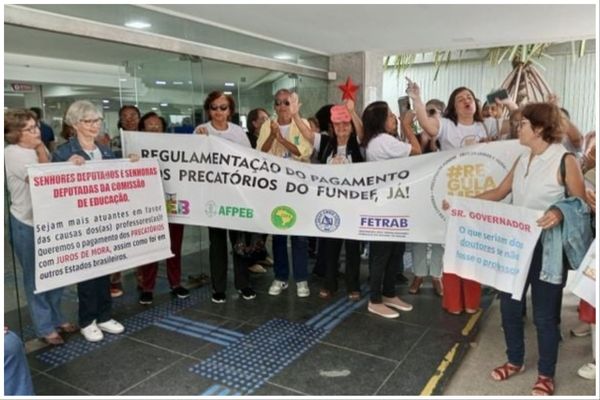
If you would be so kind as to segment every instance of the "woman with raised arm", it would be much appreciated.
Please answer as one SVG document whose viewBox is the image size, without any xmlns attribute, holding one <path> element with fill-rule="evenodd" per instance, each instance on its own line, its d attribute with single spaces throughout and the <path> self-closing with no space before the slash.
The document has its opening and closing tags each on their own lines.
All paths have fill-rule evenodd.
<svg viewBox="0 0 600 400">
<path fill-rule="evenodd" d="M 360 146 L 357 132 L 363 133 L 362 120 L 353 121 L 352 114 L 354 110 L 354 103 L 352 102 L 349 109 L 348 104 L 342 105 L 335 105 L 330 108 L 330 136 L 321 136 L 320 145 L 325 149 L 316 149 L 321 156 L 319 161 L 324 164 L 347 164 L 363 162 L 365 158 L 363 150 Z M 320 245 L 325 256 L 325 279 L 324 286 L 319 293 L 319 298 L 328 299 L 336 292 L 338 287 L 337 282 L 338 266 L 342 245 L 345 245 L 345 272 L 346 288 L 349 300 L 356 301 L 360 299 L 360 242 L 356 240 L 333 238 L 320 238 Z"/>
<path fill-rule="evenodd" d="M 418 121 L 425 133 L 430 136 L 432 140 L 439 140 L 441 151 L 463 147 L 483 141 L 488 137 L 481 118 L 479 107 L 471 90 L 465 87 L 459 87 L 452 92 L 447 103 L 447 107 L 441 119 L 428 115 L 425 105 L 421 98 L 419 86 L 407 78 L 408 83 L 406 91 L 413 101 L 414 106 Z M 442 276 L 443 296 L 442 307 L 450 313 L 456 315 L 461 314 L 463 310 L 467 313 L 472 314 L 476 313 L 480 307 L 481 291 L 481 285 L 477 282 L 462 278 L 457 275 L 444 272 Z"/>
</svg>

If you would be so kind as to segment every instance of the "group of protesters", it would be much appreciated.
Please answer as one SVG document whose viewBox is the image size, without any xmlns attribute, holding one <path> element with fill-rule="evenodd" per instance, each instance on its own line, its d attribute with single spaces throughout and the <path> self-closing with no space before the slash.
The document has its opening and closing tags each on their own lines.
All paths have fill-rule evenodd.
<svg viewBox="0 0 600 400">
<path fill-rule="evenodd" d="M 208 121 L 196 127 L 194 134 L 217 136 L 249 148 L 305 163 L 340 164 L 379 161 L 459 148 L 487 141 L 517 139 L 522 146 L 514 146 L 520 154 L 499 186 L 475 197 L 498 202 L 512 193 L 512 204 L 545 212 L 537 223 L 544 231 L 535 248 L 524 293 L 530 286 L 534 321 L 538 338 L 538 377 L 532 389 L 534 395 L 553 394 L 555 369 L 558 353 L 561 300 L 567 276 L 567 263 L 576 268 L 592 238 L 590 211 L 595 212 L 595 189 L 586 188 L 582 172 L 595 174 L 595 133 L 583 137 L 554 102 L 532 103 L 519 107 L 509 98 L 487 105 L 492 115 L 485 116 L 473 91 L 465 87 L 454 89 L 446 104 L 437 99 L 422 101 L 420 87 L 409 79 L 406 91 L 415 108 L 397 117 L 386 102 L 376 100 L 359 113 L 353 100 L 325 106 L 310 121 L 301 117 L 299 96 L 291 90 L 281 89 L 274 94 L 275 117 L 271 119 L 266 109 L 254 109 L 248 113 L 247 132 L 232 121 L 236 106 L 232 96 L 219 91 L 209 93 L 203 105 Z M 29 164 L 67 161 L 81 166 L 85 161 L 117 158 L 111 147 L 98 141 L 103 121 L 102 112 L 90 101 L 80 100 L 70 105 L 63 120 L 73 134 L 50 154 L 41 137 L 38 116 L 28 110 L 5 111 L 5 161 L 7 181 L 11 199 L 10 216 L 12 244 L 22 269 L 29 309 L 37 336 L 51 345 L 64 344 L 63 333 L 79 331 L 90 343 L 102 340 L 105 334 L 119 334 L 126 328 L 112 317 L 112 298 L 123 294 L 121 273 L 77 283 L 79 303 L 78 327 L 65 319 L 61 311 L 62 288 L 34 295 L 35 277 L 33 211 L 26 168 Z M 261 263 L 269 265 L 266 235 L 209 227 L 209 259 L 213 303 L 227 302 L 228 254 L 232 255 L 235 288 L 242 300 L 253 300 L 257 294 L 251 286 L 250 274 Z M 435 293 L 442 298 L 442 307 L 450 314 L 474 314 L 480 311 L 482 284 L 444 271 L 442 263 L 443 248 L 440 244 L 412 243 L 414 275 L 408 293 L 418 295 L 426 277 L 431 277 Z M 396 274 L 406 246 L 398 241 L 374 241 L 369 243 L 369 295 L 367 311 L 383 318 L 396 318 L 414 308 L 406 299 L 396 294 Z M 361 298 L 360 283 L 361 243 L 355 240 L 332 238 L 318 239 L 319 257 L 323 264 L 324 277 L 318 296 L 326 301 L 337 293 L 341 247 L 345 248 L 345 283 L 348 299 L 355 302 Z M 508 293 L 500 293 L 502 323 L 507 349 L 507 362 L 492 371 L 493 380 L 505 380 L 524 370 L 523 312 L 526 299 L 514 300 Z M 291 243 L 291 269 L 298 297 L 309 297 L 309 238 L 289 235 Z M 277 296 L 289 287 L 288 235 L 273 235 L 271 239 L 274 277 L 267 294 Z M 172 257 L 167 260 L 167 275 L 172 295 L 184 299 L 191 293 L 181 285 L 181 253 L 184 225 L 169 223 Z M 119 127 L 125 130 L 166 133 L 166 121 L 154 112 L 142 116 L 138 108 L 130 104 L 120 110 Z M 136 268 L 140 304 L 152 305 L 158 262 Z M 565 263 L 562 256 L 565 236 L 576 237 L 581 245 L 564 249 Z M 594 311 L 581 318 L 591 326 L 590 332 L 595 335 Z M 415 120 L 423 131 L 415 132 Z M 583 367 L 595 369 L 595 361 Z M 134 162 L 138 155 L 126 155 Z"/>
</svg>

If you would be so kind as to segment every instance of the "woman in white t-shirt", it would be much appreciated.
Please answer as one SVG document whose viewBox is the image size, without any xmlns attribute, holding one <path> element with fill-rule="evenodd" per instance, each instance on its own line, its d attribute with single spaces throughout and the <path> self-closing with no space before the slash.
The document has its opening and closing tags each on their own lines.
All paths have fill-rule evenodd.
<svg viewBox="0 0 600 400">
<path fill-rule="evenodd" d="M 34 295 L 35 285 L 35 244 L 33 224 L 33 211 L 26 165 L 49 162 L 49 155 L 42 141 L 39 126 L 34 113 L 28 110 L 7 110 L 5 114 L 4 126 L 5 130 L 5 140 L 8 144 L 5 148 L 5 165 L 7 185 L 10 193 L 10 229 L 12 246 L 21 265 L 26 296 L 29 310 L 36 335 L 50 345 L 59 345 L 65 343 L 59 332 L 64 331 L 72 332 L 77 329 L 65 320 L 61 311 L 61 302 L 63 287 Z"/>
<path fill-rule="evenodd" d="M 235 103 L 233 97 L 220 91 L 214 91 L 209 93 L 204 103 L 204 109 L 209 118 L 208 122 L 200 125 L 195 129 L 194 133 L 217 136 L 244 146 L 251 148 L 250 141 L 241 127 L 230 122 L 231 117 L 235 112 Z M 227 238 L 227 229 L 213 227 L 209 227 L 209 253 L 211 277 L 213 291 L 212 298 L 213 303 L 225 303 L 227 298 L 226 293 L 228 261 Z M 250 286 L 248 264 L 234 249 L 233 254 L 234 278 L 234 285 L 243 299 L 250 300 L 256 298 L 256 293 Z M 233 247 L 242 233 L 229 229 L 229 237 Z"/>
<path fill-rule="evenodd" d="M 403 311 L 410 311 L 413 307 L 396 296 L 395 289 L 395 281 L 398 259 L 401 255 L 402 242 L 371 241 L 369 257 L 370 279 L 370 300 L 368 304 L 368 311 L 386 318 L 395 318 L 400 315 L 392 309 Z M 364 110 L 362 118 L 364 133 L 362 145 L 366 147 L 366 162 L 406 157 L 410 155 L 421 153 L 420 146 L 418 140 L 412 132 L 407 133 L 410 144 L 400 141 L 397 136 L 397 118 L 391 110 L 386 102 L 378 101 L 372 103 Z"/>
<path fill-rule="evenodd" d="M 465 87 L 459 87 L 452 92 L 447 103 L 447 107 L 444 113 L 443 118 L 439 119 L 428 115 L 420 95 L 420 87 L 409 79 L 406 91 L 413 101 L 418 121 L 425 133 L 429 135 L 434 140 L 439 140 L 441 151 L 463 147 L 481 142 L 486 140 L 487 134 L 480 113 L 479 106 L 472 91 Z M 464 311 L 469 314 L 475 314 L 480 307 L 481 293 L 481 283 L 462 278 L 457 275 L 444 272 L 442 276 L 443 294 L 442 307 L 450 313 L 457 315 Z"/>
</svg>

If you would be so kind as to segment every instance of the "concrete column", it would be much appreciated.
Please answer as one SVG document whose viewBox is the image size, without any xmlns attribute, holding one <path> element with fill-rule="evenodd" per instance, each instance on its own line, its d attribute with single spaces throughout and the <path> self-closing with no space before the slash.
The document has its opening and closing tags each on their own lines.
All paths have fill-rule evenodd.
<svg viewBox="0 0 600 400">
<path fill-rule="evenodd" d="M 359 89 L 357 92 L 356 107 L 359 113 L 371 102 L 382 99 L 383 71 L 383 52 L 369 51 L 367 52 L 345 53 L 330 56 L 330 61 L 329 70 L 336 73 L 336 80 L 330 81 L 328 91 L 328 99 L 330 103 L 341 103 L 342 92 L 337 86 L 344 83 L 349 75 L 355 84 L 360 85 Z"/>
</svg>

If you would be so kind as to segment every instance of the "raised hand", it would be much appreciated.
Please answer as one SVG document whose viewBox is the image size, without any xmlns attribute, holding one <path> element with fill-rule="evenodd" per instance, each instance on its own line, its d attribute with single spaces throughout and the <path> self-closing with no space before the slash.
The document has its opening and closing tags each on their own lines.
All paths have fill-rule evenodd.
<svg viewBox="0 0 600 400">
<path fill-rule="evenodd" d="M 499 106 L 506 106 L 510 111 L 514 111 L 519 109 L 519 106 L 509 97 L 504 99 L 495 98 L 495 103 Z"/>
<path fill-rule="evenodd" d="M 410 126 L 415 119 L 416 117 L 416 113 L 412 110 L 407 110 L 401 118 L 401 120 L 402 124 Z"/>
<path fill-rule="evenodd" d="M 289 98 L 289 102 L 290 102 L 289 108 L 290 112 L 293 116 L 298 114 L 301 106 L 302 105 L 299 101 L 299 97 L 298 97 L 297 93 L 292 93 Z"/>
<path fill-rule="evenodd" d="M 346 99 L 345 101 L 344 99 L 344 104 L 350 113 L 351 112 L 355 110 L 355 104 L 354 100 L 350 99 Z"/>
<path fill-rule="evenodd" d="M 279 125 L 276 121 L 272 120 L 270 122 L 270 136 L 278 139 L 281 135 Z"/>
<path fill-rule="evenodd" d="M 408 96 L 412 99 L 415 99 L 420 98 L 420 88 L 417 84 L 407 77 L 405 77 L 407 84 L 406 92 Z"/>
</svg>

